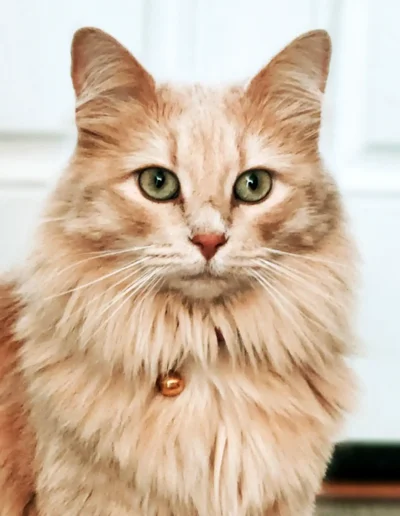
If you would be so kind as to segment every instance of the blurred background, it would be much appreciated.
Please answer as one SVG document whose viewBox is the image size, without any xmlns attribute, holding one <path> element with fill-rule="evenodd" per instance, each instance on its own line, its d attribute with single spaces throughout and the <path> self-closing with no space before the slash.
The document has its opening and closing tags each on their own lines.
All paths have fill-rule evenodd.
<svg viewBox="0 0 400 516">
<path fill-rule="evenodd" d="M 157 78 L 187 81 L 225 82 L 245 78 L 255 73 L 283 46 L 304 31 L 325 27 L 331 34 L 334 51 L 326 102 L 321 148 L 342 189 L 354 232 L 363 257 L 363 284 L 358 325 L 363 347 L 361 355 L 353 361 L 362 383 L 362 396 L 358 411 L 349 421 L 343 436 L 346 441 L 400 443 L 400 353 L 398 323 L 400 316 L 400 146 L 400 29 L 400 0 L 112 0 L 70 0 L 66 2 L 51 0 L 0 0 L 0 268 L 5 270 L 22 259 L 26 251 L 46 192 L 62 170 L 74 146 L 74 98 L 69 76 L 71 39 L 74 31 L 84 25 L 97 26 L 112 34 L 130 49 Z"/>
</svg>

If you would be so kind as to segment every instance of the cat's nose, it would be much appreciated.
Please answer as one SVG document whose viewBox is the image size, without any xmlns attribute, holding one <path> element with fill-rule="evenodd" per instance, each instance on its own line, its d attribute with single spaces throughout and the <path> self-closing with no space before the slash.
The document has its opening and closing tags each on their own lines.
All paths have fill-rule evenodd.
<svg viewBox="0 0 400 516">
<path fill-rule="evenodd" d="M 211 234 L 198 234 L 194 235 L 191 239 L 192 243 L 198 247 L 200 251 L 207 260 L 210 260 L 217 252 L 219 248 L 225 244 L 227 240 L 224 234 Z"/>
</svg>

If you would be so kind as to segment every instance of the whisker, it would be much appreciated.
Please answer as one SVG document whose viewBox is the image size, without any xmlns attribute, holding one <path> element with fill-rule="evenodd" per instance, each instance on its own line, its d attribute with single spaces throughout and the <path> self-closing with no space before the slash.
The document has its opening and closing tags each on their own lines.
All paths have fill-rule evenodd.
<svg viewBox="0 0 400 516">
<path fill-rule="evenodd" d="M 312 341 L 309 336 L 297 323 L 294 317 L 291 316 L 290 312 L 286 311 L 280 301 L 279 303 L 277 298 L 271 295 L 271 291 L 289 306 L 293 308 L 298 312 L 298 308 L 288 299 L 275 288 L 271 284 L 271 282 L 266 280 L 262 275 L 256 273 L 256 271 L 252 271 L 258 278 L 260 282 L 270 294 L 272 302 L 278 302 L 278 306 L 279 305 L 289 317 L 290 320 L 293 325 L 296 334 L 306 342 L 307 342 L 310 347 L 310 351 L 313 350 L 314 346 Z M 307 317 L 311 322 L 315 323 L 317 322 Z"/>
<path fill-rule="evenodd" d="M 335 336 L 339 341 L 344 342 L 345 340 L 343 335 L 338 332 L 338 328 L 331 326 L 331 321 L 327 321 L 323 318 L 319 321 L 305 313 L 303 309 L 300 313 L 300 309 L 286 296 L 275 287 L 269 281 L 269 286 L 275 293 L 277 295 L 296 311 L 301 314 L 301 317 L 306 319 L 322 332 L 326 332 L 327 328 L 331 334 Z M 287 295 L 294 299 L 296 299 L 293 292 L 282 284 L 281 283 L 281 288 L 285 291 Z M 259 275 L 261 278 L 262 276 L 260 273 Z"/>
<path fill-rule="evenodd" d="M 334 298 L 326 292 L 320 289 L 312 283 L 310 283 L 316 279 L 308 276 L 302 278 L 295 269 L 289 269 L 284 266 L 280 264 L 274 263 L 267 260 L 259 259 L 254 262 L 261 267 L 275 272 L 283 277 L 285 277 L 297 281 L 298 284 L 305 287 L 314 293 L 322 298 L 327 300 L 330 302 L 335 302 Z"/>
<path fill-rule="evenodd" d="M 143 250 L 153 246 L 142 246 L 138 247 L 133 247 L 128 249 L 115 251 L 90 252 L 86 253 L 78 253 L 81 255 L 90 256 L 89 258 L 85 258 L 76 262 L 74 262 L 63 269 L 55 272 L 57 273 L 49 278 L 49 282 L 51 282 L 56 278 L 63 274 L 69 270 L 74 268 L 81 264 L 89 262 L 93 260 L 97 260 L 98 258 L 107 257 L 111 257 L 124 254 L 132 253 Z"/>
<path fill-rule="evenodd" d="M 338 306 L 335 297 L 329 294 L 329 292 L 324 291 L 319 288 L 312 282 L 316 280 L 310 276 L 305 279 L 297 275 L 297 271 L 294 269 L 290 270 L 286 270 L 278 264 L 273 263 L 266 260 L 262 260 L 262 264 L 258 263 L 261 268 L 282 277 L 292 279 L 297 282 L 300 286 L 316 295 L 320 299 L 328 302 L 333 307 Z M 287 285 L 281 284 L 281 287 L 286 289 L 293 298 L 295 294 L 287 288 Z M 296 290 L 296 296 L 301 296 L 303 290 Z"/>
<path fill-rule="evenodd" d="M 54 295 L 53 296 L 49 296 L 44 300 L 51 300 L 62 296 L 68 294 L 78 291 L 98 283 L 104 280 L 131 268 L 139 264 L 151 259 L 148 257 L 144 257 L 140 259 L 127 265 L 102 276 L 82 285 L 79 285 L 76 287 Z"/>
<path fill-rule="evenodd" d="M 133 276 L 134 276 L 147 267 L 146 264 L 142 264 L 137 267 L 138 268 L 135 267 L 133 271 L 127 274 L 122 278 L 118 281 L 109 286 L 105 291 L 96 296 L 87 303 L 86 302 L 86 306 L 88 306 L 102 297 L 109 291 L 122 283 L 123 283 Z"/>
<path fill-rule="evenodd" d="M 102 310 L 100 316 L 109 311 L 112 306 L 118 301 L 123 300 L 104 322 L 103 324 L 98 327 L 91 337 L 92 338 L 100 331 L 106 327 L 109 322 L 138 291 L 141 287 L 152 280 L 157 279 L 155 280 L 162 279 L 160 275 L 164 270 L 163 268 L 160 272 L 159 270 L 152 271 L 141 279 L 141 281 L 136 282 L 127 288 L 114 299 L 112 303 Z"/>
<path fill-rule="evenodd" d="M 99 251 L 94 251 L 83 253 L 80 254 L 93 255 L 99 257 L 106 256 L 110 256 L 124 254 L 138 251 L 150 249 L 156 247 L 158 247 L 154 244 L 149 244 L 151 245 L 139 246 L 134 246 L 129 248 L 117 250 Z"/>
<path fill-rule="evenodd" d="M 306 269 L 312 272 L 308 274 L 305 270 L 301 270 L 297 268 L 292 267 L 288 265 L 284 262 L 273 262 L 270 260 L 263 258 L 259 258 L 260 260 L 265 261 L 272 264 L 272 263 L 276 266 L 287 270 L 303 278 L 307 281 L 315 282 L 315 272 L 313 269 L 313 264 L 309 263 L 302 263 L 301 266 L 308 268 Z M 330 275 L 330 280 L 339 285 L 342 285 L 343 282 L 338 279 L 335 275 Z"/>
<path fill-rule="evenodd" d="M 328 260 L 324 258 L 320 258 L 313 256 L 305 254 L 296 253 L 292 253 L 271 248 L 267 247 L 263 247 L 263 250 L 270 252 L 271 254 L 275 254 L 285 256 L 290 256 L 299 259 L 309 260 L 310 261 L 327 265 L 331 265 L 338 266 L 343 268 L 347 268 L 344 263 L 333 260 Z"/>
<path fill-rule="evenodd" d="M 173 257 L 174 258 L 178 257 L 178 258 L 182 256 L 180 253 L 173 251 L 167 252 L 164 250 L 160 250 L 159 248 L 153 251 L 146 252 L 148 253 L 145 253 L 149 256 L 154 256 L 162 258 L 169 258 Z"/>
<path fill-rule="evenodd" d="M 151 279 L 157 271 L 150 271 L 145 275 L 141 276 L 138 280 L 129 285 L 113 298 L 113 300 L 105 307 L 101 311 L 98 315 L 98 319 L 100 319 L 102 315 L 109 311 L 111 307 L 115 305 L 119 300 L 125 296 L 125 294 L 130 292 L 141 287 L 147 283 L 148 279 Z"/>
<path fill-rule="evenodd" d="M 161 273 L 165 273 L 169 268 L 170 267 L 166 266 L 159 271 L 159 275 L 158 279 L 156 276 L 155 281 L 149 282 L 149 284 L 145 287 L 144 288 L 142 292 L 142 297 L 145 298 L 149 297 L 158 285 L 162 282 L 164 278 L 161 274 Z"/>
<path fill-rule="evenodd" d="M 302 339 L 309 345 L 311 350 L 313 348 L 313 344 L 310 338 L 304 330 L 299 325 L 295 319 L 294 315 L 291 311 L 290 308 L 297 308 L 272 285 L 270 281 L 260 274 L 253 270 L 251 273 L 255 278 L 260 285 L 262 287 L 266 290 L 270 297 L 271 301 L 283 315 L 287 317 L 290 324 L 294 333 L 298 337 Z M 288 305 L 290 309 L 286 309 Z M 283 305 L 282 300 L 284 303 Z"/>
<path fill-rule="evenodd" d="M 270 281 L 262 275 L 256 271 L 252 271 L 252 274 L 257 278 L 259 282 L 271 296 L 271 300 L 279 305 L 281 309 L 288 318 L 292 323 L 294 328 L 296 328 L 300 335 L 304 335 L 304 331 L 300 328 L 298 324 L 295 320 L 293 315 L 282 303 L 282 301 L 288 306 L 292 308 L 296 307 L 272 285 Z"/>
</svg>

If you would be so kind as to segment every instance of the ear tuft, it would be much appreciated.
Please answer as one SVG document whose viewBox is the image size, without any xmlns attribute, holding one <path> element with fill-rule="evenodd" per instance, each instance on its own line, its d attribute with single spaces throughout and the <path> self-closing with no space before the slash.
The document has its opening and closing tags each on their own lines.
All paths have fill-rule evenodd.
<svg viewBox="0 0 400 516">
<path fill-rule="evenodd" d="M 145 94 L 146 90 L 154 89 L 154 79 L 130 53 L 127 49 L 111 36 L 97 28 L 87 27 L 77 31 L 73 38 L 71 50 L 72 63 L 71 68 L 71 76 L 77 99 L 82 100 L 93 98 L 102 93 L 109 92 L 123 88 L 135 96 L 139 94 Z"/>
</svg>

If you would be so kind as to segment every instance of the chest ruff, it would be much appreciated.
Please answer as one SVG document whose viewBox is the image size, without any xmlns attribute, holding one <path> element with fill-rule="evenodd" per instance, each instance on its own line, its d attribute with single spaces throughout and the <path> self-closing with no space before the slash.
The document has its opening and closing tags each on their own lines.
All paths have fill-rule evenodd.
<svg viewBox="0 0 400 516">
<path fill-rule="evenodd" d="M 90 343 L 85 334 L 85 325 L 93 319 L 85 318 L 76 321 L 68 338 L 55 339 L 52 332 L 48 338 L 28 338 L 22 362 L 29 382 L 33 419 L 38 437 L 38 460 L 52 471 L 65 471 L 65 477 L 59 483 L 72 482 L 84 474 L 88 484 L 104 477 L 104 487 L 94 489 L 112 493 L 108 486 L 115 481 L 122 485 L 118 503 L 129 507 L 132 491 L 141 499 L 160 500 L 165 506 L 179 508 L 166 514 L 211 516 L 262 515 L 280 499 L 298 498 L 317 491 L 348 401 L 347 397 L 351 376 L 340 355 L 320 363 L 319 368 L 297 365 L 285 358 L 290 355 L 282 334 L 273 334 L 282 325 L 267 325 L 269 314 L 251 324 L 246 315 L 239 329 L 221 312 L 183 314 L 172 305 L 162 312 L 149 305 L 148 311 L 159 316 L 150 324 L 136 324 L 145 319 L 138 305 L 136 313 L 122 312 L 118 321 L 119 334 L 113 333 L 114 338 Z M 75 347 L 79 338 L 88 343 L 84 360 Z M 252 359 L 262 354 L 260 350 L 266 350 L 272 359 Z M 53 477 L 51 472 L 43 471 L 43 482 Z M 154 515 L 140 508 L 136 514 Z M 133 337 L 117 342 L 118 335 Z M 273 360 L 282 366 L 279 371 L 273 367 Z M 75 351 L 65 354 L 66 345 Z M 91 325 L 86 332 L 92 334 L 95 328 Z M 261 346 L 268 334 L 270 342 Z M 110 367 L 110 360 L 115 360 L 115 367 Z M 82 489 L 78 480 L 75 489 Z M 33 323 L 26 328 L 31 332 Z"/>
<path fill-rule="evenodd" d="M 178 371 L 168 371 L 167 373 L 159 375 L 157 379 L 156 386 L 157 390 L 165 397 L 174 397 L 180 395 L 183 391 L 185 387 L 185 380 L 182 376 Z M 217 327 L 215 331 L 216 334 L 218 345 L 222 347 L 225 343 L 222 333 Z"/>
</svg>

